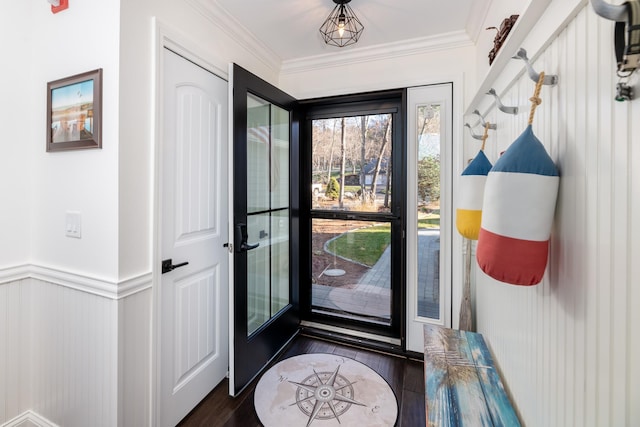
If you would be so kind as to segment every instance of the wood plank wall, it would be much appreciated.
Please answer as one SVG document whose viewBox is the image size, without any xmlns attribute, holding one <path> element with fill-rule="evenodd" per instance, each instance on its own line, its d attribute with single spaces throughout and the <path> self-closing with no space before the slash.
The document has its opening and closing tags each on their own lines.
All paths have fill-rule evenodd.
<svg viewBox="0 0 640 427">
<path fill-rule="evenodd" d="M 588 4 L 551 43 L 534 63 L 534 69 L 559 75 L 559 85 L 542 89 L 542 105 L 537 109 L 534 130 L 560 169 L 561 178 L 547 274 L 541 284 L 528 288 L 503 284 L 488 277 L 476 267 L 475 282 L 477 326 L 489 343 L 524 422 L 527 426 L 637 426 L 640 421 L 640 366 L 640 274 L 640 100 L 622 103 L 614 101 L 616 78 L 613 45 L 613 23 L 597 16 Z M 534 83 L 524 74 L 503 97 L 504 105 L 520 105 L 518 116 L 507 115 L 494 109 L 485 118 L 499 127 L 487 141 L 487 154 L 492 163 L 526 127 Z M 632 81 L 640 98 L 640 79 L 636 75 Z"/>
<path fill-rule="evenodd" d="M 118 301 L 34 279 L 25 279 L 0 285 L 0 385 L 0 425 L 30 410 L 59 426 L 113 426 L 117 424 L 117 317 Z"/>
</svg>

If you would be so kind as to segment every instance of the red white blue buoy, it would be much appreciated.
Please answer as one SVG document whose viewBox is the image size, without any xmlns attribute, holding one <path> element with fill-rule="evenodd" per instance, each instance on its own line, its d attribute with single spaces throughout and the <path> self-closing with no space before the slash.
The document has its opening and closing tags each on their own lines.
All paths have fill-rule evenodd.
<svg viewBox="0 0 640 427">
<path fill-rule="evenodd" d="M 481 224 L 476 255 L 479 266 L 486 274 L 499 281 L 516 285 L 534 285 L 542 281 L 548 259 L 550 235 L 553 222 L 559 182 L 559 173 L 554 163 L 539 140 L 534 134 L 530 124 L 520 136 L 503 154 L 489 173 L 485 184 Z"/>
</svg>

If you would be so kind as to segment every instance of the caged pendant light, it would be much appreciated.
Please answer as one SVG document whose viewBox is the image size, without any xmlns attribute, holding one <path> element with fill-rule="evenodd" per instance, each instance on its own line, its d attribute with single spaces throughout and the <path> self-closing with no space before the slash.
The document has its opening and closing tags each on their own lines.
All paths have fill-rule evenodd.
<svg viewBox="0 0 640 427">
<path fill-rule="evenodd" d="M 348 4 L 352 0 L 332 0 L 337 4 L 319 29 L 326 44 L 341 47 L 353 44 L 357 42 L 364 28 L 362 24 Z"/>
</svg>

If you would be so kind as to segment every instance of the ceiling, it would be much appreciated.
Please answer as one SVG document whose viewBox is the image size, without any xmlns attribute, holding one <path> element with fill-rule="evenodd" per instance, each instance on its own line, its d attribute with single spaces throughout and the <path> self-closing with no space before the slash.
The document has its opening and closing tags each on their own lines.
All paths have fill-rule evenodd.
<svg viewBox="0 0 640 427">
<path fill-rule="evenodd" d="M 452 37 L 467 38 L 469 42 L 475 42 L 481 29 L 490 0 L 351 0 L 350 5 L 364 26 L 364 30 L 357 44 L 341 48 L 324 45 L 318 29 L 336 4 L 331 0 L 207 0 L 212 6 L 223 10 L 243 33 L 247 32 L 265 46 L 283 62 L 347 51 L 360 51 L 366 48 L 399 47 L 408 40 L 413 45 L 422 41 L 432 46 L 440 39 L 444 41 Z"/>
</svg>

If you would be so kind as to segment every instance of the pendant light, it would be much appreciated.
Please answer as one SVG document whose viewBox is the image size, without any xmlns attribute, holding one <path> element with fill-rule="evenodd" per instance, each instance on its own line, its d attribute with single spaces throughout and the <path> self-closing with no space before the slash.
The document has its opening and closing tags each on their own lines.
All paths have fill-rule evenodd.
<svg viewBox="0 0 640 427">
<path fill-rule="evenodd" d="M 332 0 L 337 4 L 319 29 L 326 44 L 341 47 L 353 44 L 357 42 L 364 28 L 362 24 L 348 4 L 352 0 Z"/>
</svg>

